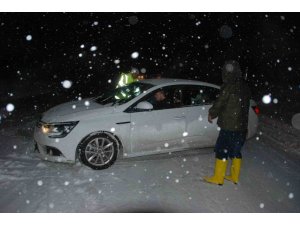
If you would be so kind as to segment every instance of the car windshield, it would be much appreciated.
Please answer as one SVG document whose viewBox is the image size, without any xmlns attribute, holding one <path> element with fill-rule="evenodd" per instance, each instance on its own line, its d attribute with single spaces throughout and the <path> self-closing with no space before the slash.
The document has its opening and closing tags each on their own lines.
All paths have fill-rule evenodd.
<svg viewBox="0 0 300 225">
<path fill-rule="evenodd" d="M 113 105 L 117 104 L 120 105 L 125 103 L 129 101 L 138 96 L 150 88 L 154 86 L 153 85 L 145 83 L 137 82 L 135 82 L 128 85 L 105 92 L 101 95 L 95 99 L 95 102 L 103 105 L 111 104 Z"/>
</svg>

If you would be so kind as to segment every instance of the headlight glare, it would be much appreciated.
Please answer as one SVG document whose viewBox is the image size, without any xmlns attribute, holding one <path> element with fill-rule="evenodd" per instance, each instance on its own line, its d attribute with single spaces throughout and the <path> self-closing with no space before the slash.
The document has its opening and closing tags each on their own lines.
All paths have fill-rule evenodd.
<svg viewBox="0 0 300 225">
<path fill-rule="evenodd" d="M 62 138 L 68 135 L 72 130 L 78 123 L 80 121 L 75 121 L 73 122 L 56 123 L 48 124 L 43 124 L 41 127 L 43 133 L 46 134 L 51 138 Z"/>
</svg>

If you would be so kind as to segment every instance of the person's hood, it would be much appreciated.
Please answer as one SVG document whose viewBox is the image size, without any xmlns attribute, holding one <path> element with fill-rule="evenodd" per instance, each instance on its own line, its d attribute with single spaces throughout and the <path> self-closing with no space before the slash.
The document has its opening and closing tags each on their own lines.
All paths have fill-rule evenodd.
<svg viewBox="0 0 300 225">
<path fill-rule="evenodd" d="M 234 60 L 228 60 L 230 61 L 226 61 L 223 67 L 222 72 L 222 77 L 223 83 L 234 83 L 242 79 L 242 73 L 238 62 Z"/>
</svg>

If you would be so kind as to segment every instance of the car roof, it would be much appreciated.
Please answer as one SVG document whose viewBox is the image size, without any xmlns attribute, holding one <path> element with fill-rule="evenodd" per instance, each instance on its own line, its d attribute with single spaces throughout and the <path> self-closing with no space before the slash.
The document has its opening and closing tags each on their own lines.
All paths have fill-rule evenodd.
<svg viewBox="0 0 300 225">
<path fill-rule="evenodd" d="M 200 85 L 209 86 L 217 88 L 221 88 L 217 85 L 213 84 L 196 80 L 181 79 L 171 78 L 161 78 L 157 79 L 149 79 L 141 80 L 140 82 L 144 83 L 148 83 L 153 85 L 156 86 L 160 85 L 164 86 L 167 85 L 182 84 L 186 84 L 193 85 L 191 84 Z"/>
</svg>

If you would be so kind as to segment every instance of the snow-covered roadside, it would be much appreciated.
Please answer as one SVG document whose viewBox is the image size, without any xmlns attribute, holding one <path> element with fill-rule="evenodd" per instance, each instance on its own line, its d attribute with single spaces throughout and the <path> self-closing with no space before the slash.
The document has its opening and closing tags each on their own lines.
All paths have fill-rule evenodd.
<svg viewBox="0 0 300 225">
<path fill-rule="evenodd" d="M 212 149 L 200 149 L 182 153 L 151 156 L 119 161 L 110 168 L 102 171 L 95 171 L 79 164 L 75 165 L 63 164 L 41 161 L 32 154 L 33 146 L 32 138 L 26 134 L 27 126 L 18 126 L 14 125 L 1 131 L 0 136 L 1 149 L 0 156 L 0 212 L 300 212 L 300 167 L 296 161 L 285 157 L 286 153 L 274 148 L 269 145 L 264 133 L 247 141 L 244 147 L 244 157 L 240 183 L 237 185 L 227 182 L 222 186 L 214 186 L 201 181 L 202 177 L 213 173 L 214 159 Z M 259 131 L 264 129 L 264 122 L 260 126 Z"/>
<path fill-rule="evenodd" d="M 269 145 L 279 150 L 281 150 L 288 153 L 288 154 L 293 157 L 297 157 L 300 161 L 300 130 L 295 129 L 292 125 L 283 122 L 276 119 L 270 119 L 269 117 L 261 115 L 259 119 L 259 125 L 260 123 L 259 129 L 258 136 L 262 135 L 264 139 L 263 140 L 269 144 L 267 145 Z"/>
</svg>

